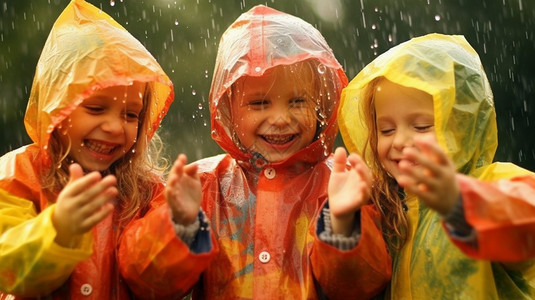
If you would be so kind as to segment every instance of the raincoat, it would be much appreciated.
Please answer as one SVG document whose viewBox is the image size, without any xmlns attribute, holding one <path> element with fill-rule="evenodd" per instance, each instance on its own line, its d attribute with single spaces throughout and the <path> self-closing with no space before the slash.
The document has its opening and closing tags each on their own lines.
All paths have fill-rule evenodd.
<svg viewBox="0 0 535 300">
<path fill-rule="evenodd" d="M 116 254 L 120 232 L 113 230 L 112 215 L 102 221 L 84 236 L 78 248 L 64 248 L 54 243 L 56 232 L 51 219 L 55 206 L 56 195 L 45 194 L 41 187 L 41 176 L 51 165 L 48 149 L 52 132 L 81 102 L 97 90 L 116 85 L 129 85 L 134 81 L 147 82 L 152 88 L 150 115 L 150 123 L 145 125 L 150 139 L 174 98 L 172 83 L 151 54 L 132 36 L 109 16 L 97 8 L 81 0 L 74 0 L 65 9 L 56 21 L 46 42 L 37 66 L 25 117 L 25 126 L 33 143 L 10 152 L 0 158 L 0 299 L 18 299 L 22 297 L 38 297 L 49 299 L 131 299 L 133 294 L 119 272 Z M 153 205 L 158 206 L 164 199 L 156 196 Z M 154 189 L 162 195 L 163 185 Z M 122 261 L 128 264 L 128 256 Z"/>
<path fill-rule="evenodd" d="M 343 139 L 349 150 L 361 153 L 369 131 L 359 117 L 370 112 L 362 111 L 359 100 L 368 83 L 375 78 L 382 76 L 395 83 L 424 91 L 433 96 L 436 135 L 440 145 L 453 160 L 459 173 L 458 177 L 466 220 L 475 230 L 475 246 L 468 240 L 457 237 L 445 227 L 441 217 L 434 211 L 427 207 L 414 195 L 406 195 L 407 215 L 409 224 L 408 241 L 399 252 L 393 251 L 393 273 L 390 287 L 391 299 L 532 299 L 535 295 L 535 269 L 531 260 L 535 255 L 535 174 L 510 163 L 492 163 L 497 145 L 497 130 L 492 92 L 478 55 L 463 37 L 429 34 L 406 42 L 395 47 L 378 57 L 357 75 L 343 92 L 339 113 L 339 124 Z M 371 153 L 363 153 L 370 164 Z"/>
<path fill-rule="evenodd" d="M 256 6 L 239 17 L 221 37 L 210 95 L 210 104 L 212 137 L 227 153 L 197 161 L 203 190 L 202 208 L 208 217 L 219 252 L 214 249 L 202 254 L 214 261 L 207 266 L 199 264 L 198 254 L 192 251 L 184 252 L 184 246 L 177 245 L 177 251 L 171 252 L 172 245 L 162 245 L 143 255 L 155 258 L 150 262 L 139 254 L 140 262 L 131 271 L 130 275 L 146 282 L 145 270 L 158 269 L 160 250 L 174 254 L 173 261 L 177 265 L 164 277 L 152 279 L 163 297 L 173 284 L 183 289 L 193 288 L 193 299 L 316 299 L 325 293 L 334 299 L 345 297 L 356 299 L 365 299 L 379 292 L 389 280 L 391 269 L 390 259 L 379 226 L 378 213 L 370 206 L 363 207 L 360 214 L 362 235 L 357 246 L 349 251 L 341 251 L 320 241 L 315 232 L 317 215 L 327 198 L 327 187 L 331 165 L 330 155 L 337 131 L 336 112 L 339 92 L 347 83 L 347 78 L 321 34 L 309 24 L 300 19 L 264 6 Z M 260 76 L 274 66 L 296 63 L 308 59 L 315 59 L 321 63 L 318 72 L 332 75 L 326 79 L 335 87 L 327 105 L 327 123 L 319 138 L 282 162 L 270 163 L 254 153 L 242 151 L 233 141 L 229 99 L 224 97 L 233 83 L 242 76 Z M 138 231 L 158 234 L 156 229 L 141 225 Z M 176 274 L 174 284 L 168 281 L 172 273 Z"/>
</svg>

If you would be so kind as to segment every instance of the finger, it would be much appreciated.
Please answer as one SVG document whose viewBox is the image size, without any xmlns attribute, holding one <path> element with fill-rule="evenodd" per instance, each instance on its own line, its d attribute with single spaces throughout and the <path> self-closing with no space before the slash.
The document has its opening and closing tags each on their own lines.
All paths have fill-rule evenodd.
<svg viewBox="0 0 535 300">
<path fill-rule="evenodd" d="M 88 203 L 92 201 L 106 190 L 110 188 L 115 188 L 116 182 L 116 178 L 112 175 L 108 175 L 101 180 L 89 187 L 86 186 L 84 191 L 81 192 L 76 199 L 76 203 L 80 206 L 84 206 Z"/>
<path fill-rule="evenodd" d="M 415 141 L 416 145 L 419 149 L 436 163 L 443 165 L 447 164 L 449 160 L 445 152 L 435 140 L 428 138 L 422 138 Z"/>
<path fill-rule="evenodd" d="M 74 168 L 74 174 L 71 174 L 68 184 L 65 187 L 61 192 L 62 197 L 75 198 L 79 195 L 85 192 L 90 186 L 94 186 L 101 179 L 101 175 L 97 172 L 92 172 L 79 178 L 76 177 L 80 175 L 76 169 L 76 167 L 72 167 Z"/>
<path fill-rule="evenodd" d="M 366 164 L 360 155 L 359 155 L 352 153 L 348 159 L 352 165 L 357 171 L 361 177 L 366 183 L 369 187 L 371 185 L 373 178 L 372 172 L 371 171 Z"/>
<path fill-rule="evenodd" d="M 74 164 L 69 165 L 69 182 L 72 182 L 80 178 L 84 175 L 82 167 L 77 163 L 72 163 Z"/>
<path fill-rule="evenodd" d="M 347 156 L 346 150 L 342 147 L 337 147 L 334 153 L 333 160 L 333 168 L 332 172 L 343 172 L 346 170 L 347 158 L 346 160 Z"/>
<path fill-rule="evenodd" d="M 80 208 L 80 214 L 83 219 L 91 215 L 100 210 L 104 206 L 109 203 L 113 205 L 113 202 L 116 198 L 118 194 L 118 190 L 114 185 L 105 190 L 94 198 L 91 199 Z"/>
<path fill-rule="evenodd" d="M 96 225 L 103 220 L 112 212 L 114 208 L 113 204 L 109 203 L 107 203 L 101 207 L 101 209 L 90 215 L 81 222 L 80 229 L 82 230 L 82 234 L 90 230 Z"/>
<path fill-rule="evenodd" d="M 198 165 L 196 164 L 190 164 L 185 166 L 184 167 L 184 173 L 191 177 L 197 177 Z"/>
</svg>

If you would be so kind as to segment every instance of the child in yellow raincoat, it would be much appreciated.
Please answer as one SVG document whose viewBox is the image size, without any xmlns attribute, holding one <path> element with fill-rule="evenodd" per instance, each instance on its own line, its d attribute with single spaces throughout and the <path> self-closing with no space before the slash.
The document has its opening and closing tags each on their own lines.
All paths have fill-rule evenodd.
<svg viewBox="0 0 535 300">
<path fill-rule="evenodd" d="M 394 299 L 532 299 L 535 295 L 534 267 L 535 246 L 535 174 L 509 163 L 492 163 L 497 145 L 497 130 L 492 93 L 478 55 L 462 36 L 429 34 L 398 45 L 377 58 L 360 72 L 343 91 L 339 113 L 339 124 L 344 141 L 350 151 L 361 153 L 376 176 L 372 191 L 372 199 L 382 210 L 384 230 L 393 259 L 392 281 L 385 293 L 385 298 Z"/>
<path fill-rule="evenodd" d="M 157 237 L 161 242 L 148 251 L 139 251 L 138 263 L 125 272 L 132 279 L 149 282 L 159 297 L 171 296 L 174 286 L 181 286 L 183 295 L 193 288 L 193 299 L 317 299 L 326 295 L 331 299 L 367 299 L 382 290 L 390 278 L 391 265 L 386 246 L 381 234 L 379 214 L 365 201 L 357 204 L 358 214 L 354 213 L 321 240 L 316 233 L 317 216 L 327 199 L 327 188 L 333 162 L 331 154 L 333 142 L 337 132 L 336 115 L 341 90 L 347 83 L 347 78 L 323 37 L 314 27 L 298 18 L 264 6 L 256 6 L 239 17 L 221 37 L 210 95 L 212 137 L 227 153 L 186 165 L 186 157 L 182 155 L 174 166 L 169 182 L 176 192 L 169 202 L 178 232 L 191 232 L 180 246 L 158 237 L 160 230 L 150 225 L 139 226 L 137 233 L 140 241 Z M 194 235 L 206 228 L 196 220 L 200 206 L 206 215 L 219 251 L 212 250 L 202 254 L 189 250 L 190 245 L 201 244 Z M 150 278 L 150 270 L 162 269 L 159 264 L 166 262 L 161 256 L 172 252 L 174 267 L 167 269 L 165 276 Z M 168 212 L 163 209 L 154 218 L 164 218 Z M 199 259 L 212 260 L 209 265 L 197 263 Z M 329 227 L 330 222 L 323 222 L 321 227 Z"/>
<path fill-rule="evenodd" d="M 46 42 L 37 66 L 25 117 L 25 126 L 33 143 L 8 153 L 0 158 L 0 299 L 15 299 L 35 297 L 41 299 L 133 299 L 133 291 L 119 272 L 118 264 L 129 264 L 130 257 L 127 252 L 120 256 L 116 250 L 121 242 L 128 239 L 121 231 L 152 208 L 165 203 L 164 189 L 158 164 L 158 151 L 149 151 L 153 141 L 159 141 L 156 132 L 173 99 L 173 85 L 158 63 L 140 43 L 108 15 L 82 0 L 74 0 L 69 4 L 56 21 Z M 149 297 L 152 293 L 145 294 L 138 287 L 136 296 Z"/>
</svg>

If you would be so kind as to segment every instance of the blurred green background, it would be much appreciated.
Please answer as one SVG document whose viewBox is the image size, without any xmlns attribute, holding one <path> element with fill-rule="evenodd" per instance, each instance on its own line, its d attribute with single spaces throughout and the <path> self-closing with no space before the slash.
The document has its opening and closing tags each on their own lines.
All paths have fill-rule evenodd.
<svg viewBox="0 0 535 300">
<path fill-rule="evenodd" d="M 191 161 L 223 152 L 210 138 L 208 96 L 219 38 L 226 28 L 241 14 L 257 4 L 263 4 L 300 17 L 317 27 L 324 35 L 350 79 L 378 55 L 395 45 L 417 36 L 432 32 L 464 35 L 480 55 L 494 92 L 498 118 L 499 144 L 496 160 L 513 162 L 535 172 L 535 0 L 295 0 L 243 1 L 233 0 L 90 0 L 90 2 L 110 15 L 141 41 L 160 63 L 175 84 L 175 101 L 163 122 L 160 133 L 166 144 L 166 156 L 172 159 L 179 153 L 186 153 Z M 0 155 L 30 142 L 23 125 L 23 118 L 37 61 L 45 41 L 54 22 L 69 0 L 48 0 L 30 1 L 0 0 Z M 336 145 L 343 145 L 339 137 Z"/>
</svg>

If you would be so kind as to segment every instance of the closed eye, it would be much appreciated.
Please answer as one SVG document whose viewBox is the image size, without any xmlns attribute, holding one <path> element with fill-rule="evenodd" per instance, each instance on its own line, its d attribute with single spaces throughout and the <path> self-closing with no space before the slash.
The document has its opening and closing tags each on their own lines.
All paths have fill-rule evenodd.
<svg viewBox="0 0 535 300">
<path fill-rule="evenodd" d="M 267 100 L 252 100 L 254 101 L 250 101 L 248 104 L 249 107 L 254 110 L 259 110 L 264 109 L 269 105 L 269 101 Z"/>
</svg>

